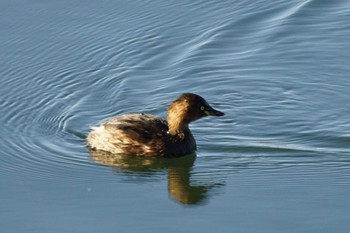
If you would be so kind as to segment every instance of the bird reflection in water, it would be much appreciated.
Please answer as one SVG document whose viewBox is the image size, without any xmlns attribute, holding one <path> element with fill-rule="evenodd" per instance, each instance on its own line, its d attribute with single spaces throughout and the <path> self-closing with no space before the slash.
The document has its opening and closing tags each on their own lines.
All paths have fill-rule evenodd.
<svg viewBox="0 0 350 233">
<path fill-rule="evenodd" d="M 222 186 L 222 183 L 203 184 L 203 182 L 197 185 L 191 182 L 191 171 L 197 156 L 194 154 L 187 155 L 179 158 L 154 158 L 126 156 L 116 155 L 101 151 L 92 151 L 91 149 L 90 154 L 93 160 L 101 164 L 113 166 L 112 169 L 117 172 L 120 173 L 137 178 L 139 182 L 144 182 L 145 176 L 149 177 L 153 175 L 159 175 L 159 171 L 166 170 L 168 174 L 168 192 L 170 197 L 177 202 L 184 205 L 197 205 L 204 204 L 207 200 L 209 196 L 209 191 L 215 187 Z"/>
</svg>

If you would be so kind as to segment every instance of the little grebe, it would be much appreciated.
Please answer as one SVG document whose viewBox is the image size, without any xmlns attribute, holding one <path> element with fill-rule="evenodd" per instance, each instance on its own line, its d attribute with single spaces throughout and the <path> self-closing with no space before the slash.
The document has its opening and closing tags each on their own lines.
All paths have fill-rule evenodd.
<svg viewBox="0 0 350 233">
<path fill-rule="evenodd" d="M 167 114 L 167 121 L 155 116 L 147 114 L 127 114 L 105 121 L 98 127 L 94 127 L 87 137 L 87 144 L 90 149 L 106 151 L 114 154 L 118 154 L 140 156 L 156 156 L 171 157 L 180 156 L 192 153 L 196 150 L 196 143 L 189 128 L 189 123 L 206 116 L 223 116 L 224 113 L 213 109 L 203 98 L 198 95 L 190 93 L 184 93 L 169 106 Z"/>
</svg>

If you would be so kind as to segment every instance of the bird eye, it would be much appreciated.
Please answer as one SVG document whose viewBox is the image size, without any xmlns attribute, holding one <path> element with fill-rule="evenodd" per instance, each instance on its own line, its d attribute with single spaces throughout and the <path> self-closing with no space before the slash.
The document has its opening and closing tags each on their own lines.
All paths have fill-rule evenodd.
<svg viewBox="0 0 350 233">
<path fill-rule="evenodd" d="M 202 106 L 199 108 L 203 111 L 205 108 L 206 107 Z"/>
</svg>

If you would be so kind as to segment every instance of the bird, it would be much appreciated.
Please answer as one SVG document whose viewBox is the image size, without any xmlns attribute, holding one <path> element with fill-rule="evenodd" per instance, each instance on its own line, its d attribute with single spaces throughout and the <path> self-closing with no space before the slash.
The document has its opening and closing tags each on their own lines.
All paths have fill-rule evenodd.
<svg viewBox="0 0 350 233">
<path fill-rule="evenodd" d="M 129 156 L 164 157 L 178 157 L 193 153 L 197 148 L 195 140 L 189 128 L 189 124 L 194 121 L 207 116 L 224 116 L 224 113 L 215 109 L 208 104 L 206 100 L 197 94 L 189 93 L 183 93 L 169 105 L 167 112 L 167 120 L 161 118 L 150 114 L 140 113 L 130 113 L 118 116 L 107 120 L 103 122 L 97 127 L 93 127 L 87 136 L 87 145 L 90 150 L 99 150 L 115 154 Z"/>
</svg>

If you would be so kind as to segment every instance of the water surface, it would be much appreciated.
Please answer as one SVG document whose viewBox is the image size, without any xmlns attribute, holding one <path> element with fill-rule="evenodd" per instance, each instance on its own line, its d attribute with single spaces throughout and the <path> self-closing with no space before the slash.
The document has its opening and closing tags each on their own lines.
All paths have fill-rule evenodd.
<svg viewBox="0 0 350 233">
<path fill-rule="evenodd" d="M 348 1 L 303 0 L 283 1 L 131 1 L 11 1 L 1 0 L 0 5 L 0 78 L 1 149 L 0 156 L 0 224 L 3 232 L 255 232 L 347 232 L 350 227 L 350 160 L 349 156 L 350 142 L 350 94 L 349 64 L 350 58 L 350 5 Z M 144 112 L 166 117 L 166 106 L 182 92 L 193 92 L 201 95 L 216 108 L 226 113 L 225 117 L 203 119 L 190 125 L 199 146 L 196 154 L 177 159 L 153 159 L 110 157 L 104 154 L 92 154 L 85 148 L 85 137 L 91 127 L 110 117 L 127 112 Z"/>
</svg>

